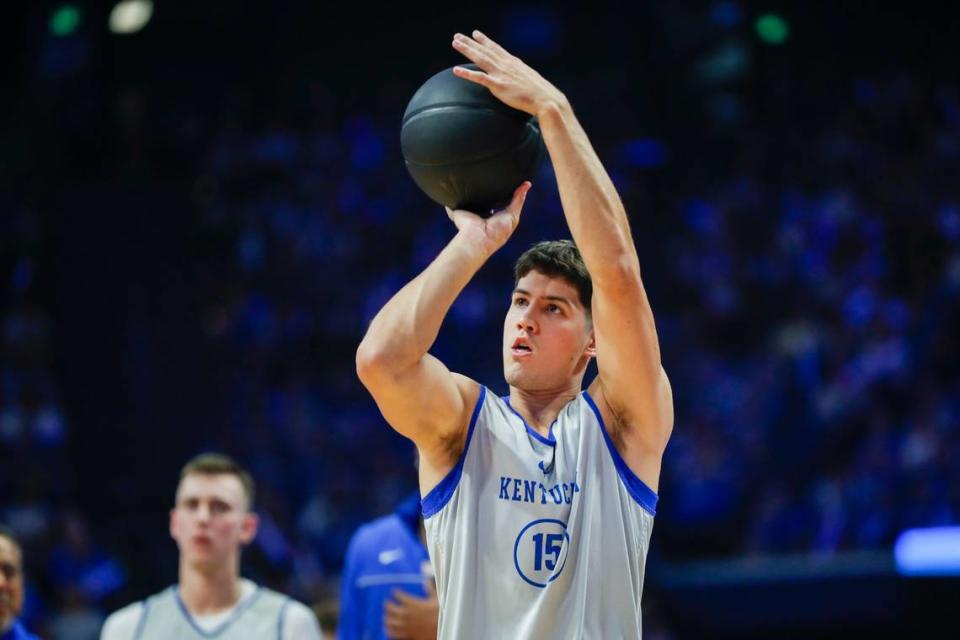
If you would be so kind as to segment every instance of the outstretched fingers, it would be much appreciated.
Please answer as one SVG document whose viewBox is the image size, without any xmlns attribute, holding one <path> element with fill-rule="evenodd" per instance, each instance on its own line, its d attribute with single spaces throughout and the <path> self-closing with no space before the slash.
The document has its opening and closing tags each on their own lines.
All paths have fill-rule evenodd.
<svg viewBox="0 0 960 640">
<path fill-rule="evenodd" d="M 472 34 L 474 40 L 492 50 L 494 53 L 502 55 L 509 55 L 509 53 L 500 45 L 491 38 L 479 30 L 474 30 Z"/>
<path fill-rule="evenodd" d="M 492 51 L 471 38 L 458 33 L 454 35 L 452 46 L 455 49 L 485 71 L 488 71 L 496 63 L 492 56 Z"/>
<path fill-rule="evenodd" d="M 481 71 L 473 70 L 459 66 L 455 66 L 452 71 L 456 76 L 489 88 L 491 81 L 490 76 Z"/>
</svg>

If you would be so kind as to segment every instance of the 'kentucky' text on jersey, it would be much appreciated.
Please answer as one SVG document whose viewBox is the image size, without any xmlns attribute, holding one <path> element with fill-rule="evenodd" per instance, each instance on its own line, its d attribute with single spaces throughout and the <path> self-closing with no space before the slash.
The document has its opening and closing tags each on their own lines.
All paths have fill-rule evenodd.
<svg viewBox="0 0 960 640">
<path fill-rule="evenodd" d="M 607 433 L 598 409 L 586 391 L 565 405 L 546 438 L 529 427 L 507 402 L 483 388 L 470 423 L 464 451 L 456 466 L 422 501 L 428 546 L 435 571 L 441 606 L 439 638 L 641 638 L 641 596 L 646 558 L 658 498 L 624 463 Z"/>
</svg>

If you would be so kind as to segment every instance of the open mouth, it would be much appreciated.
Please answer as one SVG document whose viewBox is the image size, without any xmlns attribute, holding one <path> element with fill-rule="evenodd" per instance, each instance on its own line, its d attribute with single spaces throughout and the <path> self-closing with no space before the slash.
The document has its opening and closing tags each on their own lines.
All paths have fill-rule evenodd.
<svg viewBox="0 0 960 640">
<path fill-rule="evenodd" d="M 520 356 L 528 355 L 532 354 L 532 349 L 524 338 L 517 338 L 512 345 L 510 350 L 513 355 Z"/>
</svg>

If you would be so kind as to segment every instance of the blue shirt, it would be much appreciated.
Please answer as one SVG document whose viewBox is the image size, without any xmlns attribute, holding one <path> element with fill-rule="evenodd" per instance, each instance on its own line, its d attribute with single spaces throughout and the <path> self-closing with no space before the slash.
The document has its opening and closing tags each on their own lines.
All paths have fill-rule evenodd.
<svg viewBox="0 0 960 640">
<path fill-rule="evenodd" d="M 352 538 L 346 554 L 341 589 L 341 608 L 337 632 L 338 640 L 378 640 L 387 638 L 383 627 L 384 604 L 395 588 L 420 597 L 426 597 L 424 581 L 432 578 L 427 551 L 419 539 L 420 497 L 415 493 L 407 497 L 392 514 L 377 519 L 360 527 Z"/>
<path fill-rule="evenodd" d="M 14 624 L 4 633 L 0 636 L 0 640 L 39 640 L 36 636 L 28 632 L 19 621 L 14 621 Z"/>
</svg>

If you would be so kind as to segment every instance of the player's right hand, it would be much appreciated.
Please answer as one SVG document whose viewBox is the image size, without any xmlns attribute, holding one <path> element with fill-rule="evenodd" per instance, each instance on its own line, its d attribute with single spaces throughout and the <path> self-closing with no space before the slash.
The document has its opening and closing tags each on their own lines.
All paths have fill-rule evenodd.
<svg viewBox="0 0 960 640">
<path fill-rule="evenodd" d="M 485 218 L 473 212 L 446 208 L 448 217 L 453 221 L 459 232 L 473 242 L 479 243 L 491 254 L 504 245 L 518 225 L 525 198 L 532 185 L 528 180 L 516 188 L 511 201 L 507 207 Z"/>
</svg>

